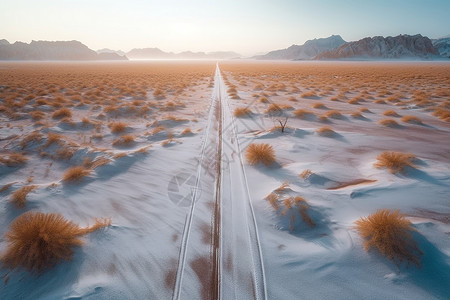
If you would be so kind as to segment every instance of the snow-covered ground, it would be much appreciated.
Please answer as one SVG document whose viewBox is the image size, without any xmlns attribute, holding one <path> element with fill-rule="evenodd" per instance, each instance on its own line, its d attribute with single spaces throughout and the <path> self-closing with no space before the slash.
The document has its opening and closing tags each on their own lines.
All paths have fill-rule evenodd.
<svg viewBox="0 0 450 300">
<path fill-rule="evenodd" d="M 215 299 L 218 292 L 225 299 L 448 299 L 450 294 L 450 125 L 432 114 L 430 107 L 448 105 L 450 98 L 450 64 L 413 64 L 341 63 L 328 65 L 324 63 L 250 63 L 222 62 L 216 70 L 213 62 L 204 63 L 196 76 L 186 80 L 182 92 L 176 94 L 175 82 L 161 78 L 176 78 L 194 66 L 194 62 L 184 71 L 171 64 L 165 72 L 154 75 L 152 63 L 125 62 L 111 69 L 90 70 L 88 74 L 107 74 L 106 79 L 125 74 L 129 85 L 136 80 L 147 92 L 146 96 L 132 94 L 120 100 L 122 106 L 137 99 L 152 106 L 139 117 L 125 115 L 98 117 L 110 103 L 101 104 L 103 110 L 91 109 L 94 103 L 72 107 L 71 124 L 51 118 L 52 108 L 48 108 L 44 125 L 36 125 L 27 114 L 33 110 L 36 98 L 18 110 L 21 117 L 13 119 L 1 111 L 0 145 L 3 154 L 25 151 L 28 162 L 17 167 L 0 166 L 0 187 L 13 184 L 1 191 L 0 232 L 2 238 L 13 219 L 26 211 L 56 212 L 83 226 L 100 217 L 112 217 L 112 226 L 84 236 L 85 244 L 76 250 L 72 261 L 62 263 L 38 277 L 23 271 L 15 272 L 1 271 L 7 281 L 0 285 L 0 299 Z M 423 253 L 421 267 L 396 265 L 375 251 L 366 252 L 353 222 L 381 208 L 398 209 L 409 217 L 417 231 L 414 237 Z M 287 214 L 277 212 L 265 197 L 274 192 L 282 197 L 301 196 L 307 201 L 309 214 L 316 226 L 310 228 L 298 214 L 292 222 Z M 398 175 L 374 167 L 377 155 L 386 150 L 414 153 L 418 167 Z M 245 160 L 245 148 L 252 143 L 268 143 L 275 149 L 276 163 L 269 167 L 249 165 Z M 92 168 L 91 174 L 78 184 L 65 183 L 60 179 L 70 166 L 82 165 L 87 156 L 93 161 L 102 158 L 105 163 Z M 118 146 L 112 143 L 120 136 L 109 131 L 108 123 L 124 121 L 135 140 L 131 145 Z M 38 187 L 28 194 L 25 208 L 16 208 L 10 201 L 13 191 L 31 183 Z M 29 67 L 7 63 L 1 68 L 2 78 L 18 76 Z M 22 148 L 21 141 L 37 128 L 42 135 L 42 141 L 32 141 Z M 60 150 L 70 144 L 76 150 L 69 160 L 55 158 Z M 234 108 L 247 107 L 253 112 L 249 117 L 233 117 Z M 1 82 L 0 104 L 6 104 L 8 79 Z M 399 121 L 405 114 L 419 117 L 423 123 L 416 124 Z M 61 133 L 63 142 L 48 145 L 49 133 Z M 335 133 L 329 137 L 318 134 L 316 129 L 328 125 Z M 385 118 L 395 119 L 399 126 L 387 127 L 377 122 Z M 288 116 L 286 132 L 271 128 Z M 282 112 L 266 113 L 272 103 L 283 107 Z M 83 116 L 95 121 L 87 130 L 82 121 Z M 295 109 L 309 110 L 305 117 L 294 116 Z M 341 117 L 323 116 L 333 109 L 341 112 Z M 142 68 L 131 75 L 125 72 L 129 67 Z M 414 101 L 419 95 L 433 104 Z M 164 98 L 154 92 L 158 87 L 166 93 Z M 1 238 L 0 251 L 4 251 L 8 244 Z M 398 115 L 384 116 L 386 110 L 394 110 Z M 25 97 L 27 85 L 18 97 Z M 68 70 L 78 74 L 72 65 Z M 182 133 L 189 126 L 191 133 Z M 101 139 L 89 138 L 103 134 Z"/>
</svg>

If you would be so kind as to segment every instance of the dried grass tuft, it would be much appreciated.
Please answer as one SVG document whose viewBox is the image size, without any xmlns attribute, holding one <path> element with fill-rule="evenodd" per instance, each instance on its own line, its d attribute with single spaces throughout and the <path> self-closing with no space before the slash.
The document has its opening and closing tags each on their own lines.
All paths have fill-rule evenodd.
<svg viewBox="0 0 450 300">
<path fill-rule="evenodd" d="M 375 248 L 381 253 L 398 265 L 405 261 L 409 264 L 410 263 L 420 266 L 420 256 L 422 253 L 413 239 L 412 234 L 415 230 L 412 226 L 411 222 L 402 214 L 397 210 L 393 211 L 386 209 L 381 209 L 367 217 L 363 217 L 355 222 L 357 231 L 365 239 L 364 246 L 368 252 L 371 248 Z"/>
<path fill-rule="evenodd" d="M 247 147 L 246 154 L 246 158 L 249 164 L 254 165 L 256 165 L 261 162 L 262 163 L 267 166 L 269 166 L 275 162 L 275 154 L 274 150 L 272 146 L 268 144 L 263 143 L 261 144 L 252 144 Z"/>
<path fill-rule="evenodd" d="M 385 151 L 378 155 L 377 158 L 378 161 L 374 164 L 375 167 L 380 168 L 388 168 L 391 173 L 395 173 L 404 172 L 405 167 L 410 167 L 415 168 L 415 165 L 411 162 L 416 158 L 413 154 L 407 153 L 398 152 L 390 151 Z"/>
<path fill-rule="evenodd" d="M 26 203 L 26 198 L 28 194 L 32 191 L 38 187 L 35 185 L 27 185 L 29 186 L 24 186 L 15 191 L 11 196 L 10 201 L 11 202 L 18 208 L 22 208 L 25 207 Z"/>
<path fill-rule="evenodd" d="M 69 169 L 64 173 L 62 181 L 69 183 L 77 183 L 81 181 L 85 176 L 89 176 L 91 172 L 91 170 L 84 168 L 86 167 L 81 166 L 77 166 Z"/>
<path fill-rule="evenodd" d="M 80 246 L 84 243 L 80 238 L 81 236 L 112 224 L 110 219 L 97 219 L 94 225 L 90 227 L 82 228 L 66 219 L 61 214 L 34 212 L 26 212 L 15 219 L 10 226 L 10 230 L 4 235 L 9 244 L 5 252 L 0 258 L 2 266 L 12 270 L 17 269 L 24 269 L 33 273 L 40 274 L 47 269 L 51 268 L 62 260 L 71 260 L 73 255 L 73 247 Z"/>
</svg>

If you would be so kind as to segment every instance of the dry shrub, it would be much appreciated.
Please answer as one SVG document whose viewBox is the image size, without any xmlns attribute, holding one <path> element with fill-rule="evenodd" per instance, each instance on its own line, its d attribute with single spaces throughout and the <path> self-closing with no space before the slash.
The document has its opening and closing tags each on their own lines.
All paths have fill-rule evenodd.
<svg viewBox="0 0 450 300">
<path fill-rule="evenodd" d="M 30 113 L 30 114 L 33 120 L 36 121 L 43 119 L 45 117 L 45 113 L 41 111 L 33 111 L 31 112 Z"/>
<path fill-rule="evenodd" d="M 270 205 L 276 210 L 280 209 L 279 208 L 278 199 L 278 195 L 272 192 L 272 193 L 269 194 L 265 199 L 269 201 Z"/>
<path fill-rule="evenodd" d="M 65 138 L 60 134 L 54 133 L 49 131 L 46 144 L 45 143 L 44 147 L 47 147 L 53 144 L 54 143 L 60 144 L 60 142 Z"/>
<path fill-rule="evenodd" d="M 269 166 L 273 163 L 275 162 L 275 155 L 273 147 L 268 144 L 263 143 L 259 144 L 253 144 L 249 145 L 246 151 L 246 158 L 249 164 L 253 165 L 257 165 L 260 162 L 267 166 Z"/>
<path fill-rule="evenodd" d="M 445 109 L 439 108 L 437 108 L 433 113 L 433 115 L 446 122 L 450 122 L 450 111 Z"/>
<path fill-rule="evenodd" d="M 265 97 L 263 96 L 259 98 L 259 102 L 263 103 L 267 103 L 270 101 Z"/>
<path fill-rule="evenodd" d="M 111 131 L 111 132 L 115 134 L 124 132 L 127 128 L 127 124 L 122 122 L 113 122 L 115 123 L 111 123 L 108 125 Z"/>
<path fill-rule="evenodd" d="M 361 118 L 364 116 L 360 113 L 362 112 L 352 112 L 351 115 L 351 117 L 356 118 Z"/>
<path fill-rule="evenodd" d="M 359 104 L 360 101 L 362 101 L 362 99 L 358 97 L 355 97 L 347 101 L 348 104 L 352 104 L 355 105 Z"/>
<path fill-rule="evenodd" d="M 363 107 L 358 110 L 363 113 L 365 112 L 367 113 L 371 113 L 371 112 L 367 107 Z"/>
<path fill-rule="evenodd" d="M 159 89 L 157 89 L 153 92 L 153 96 L 157 99 L 164 99 L 166 96 L 164 91 L 158 88 Z"/>
<path fill-rule="evenodd" d="M 317 96 L 316 92 L 312 91 L 308 91 L 310 92 L 306 92 L 301 95 L 302 98 L 312 98 L 317 97 Z"/>
<path fill-rule="evenodd" d="M 403 116 L 401 119 L 402 122 L 416 124 L 423 124 L 422 120 L 419 118 L 415 116 L 409 115 L 405 115 L 407 116 Z"/>
<path fill-rule="evenodd" d="M 9 167 L 15 167 L 23 164 L 29 159 L 23 155 L 19 153 L 7 153 L 9 154 L 4 154 L 1 156 L 0 157 L 0 163 L 1 163 Z"/>
<path fill-rule="evenodd" d="M 305 118 L 305 117 L 314 115 L 314 113 L 308 110 L 304 109 L 298 109 L 293 112 L 295 116 L 301 118 Z"/>
<path fill-rule="evenodd" d="M 184 135 L 189 135 L 193 134 L 191 129 L 189 128 L 185 128 L 181 133 L 181 135 L 186 136 Z"/>
<path fill-rule="evenodd" d="M 411 222 L 402 214 L 397 210 L 393 211 L 386 209 L 381 209 L 367 217 L 361 218 L 355 222 L 357 231 L 365 239 L 364 246 L 368 252 L 371 248 L 375 248 L 381 253 L 398 265 L 404 261 L 418 265 L 420 265 L 420 256 L 422 253 L 413 239 L 412 234 L 415 230 L 412 226 Z"/>
<path fill-rule="evenodd" d="M 3 185 L 0 189 L 0 194 L 5 192 L 9 190 L 10 188 L 15 182 L 10 182 L 12 183 L 9 183 L 5 185 Z"/>
<path fill-rule="evenodd" d="M 312 106 L 312 108 L 317 109 L 324 109 L 327 107 L 322 103 L 314 103 Z"/>
<path fill-rule="evenodd" d="M 26 198 L 28 194 L 29 193 L 33 190 L 37 188 L 37 186 L 35 185 L 30 185 L 28 186 L 24 186 L 14 192 L 11 196 L 10 200 L 17 208 L 21 208 L 25 207 L 26 202 Z"/>
<path fill-rule="evenodd" d="M 117 139 L 113 141 L 113 145 L 116 146 L 130 146 L 135 141 L 135 137 L 131 135 L 122 135 Z"/>
<path fill-rule="evenodd" d="M 23 139 L 20 143 L 21 148 L 24 149 L 28 146 L 33 143 L 38 143 L 43 139 L 43 135 L 38 131 L 34 131 L 25 137 Z"/>
<path fill-rule="evenodd" d="M 385 104 L 387 103 L 383 100 L 381 99 L 377 99 L 379 100 L 375 100 L 374 103 L 377 104 Z"/>
<path fill-rule="evenodd" d="M 13 270 L 17 268 L 26 270 L 36 274 L 40 274 L 45 270 L 51 268 L 62 260 L 71 260 L 73 255 L 73 247 L 80 246 L 84 243 L 80 238 L 81 236 L 112 224 L 110 219 L 97 219 L 94 225 L 90 227 L 82 228 L 66 219 L 61 214 L 34 212 L 26 212 L 18 217 L 11 223 L 9 232 L 4 235 L 9 244 L 5 252 L 0 258 L 2 262 L 2 266 Z"/>
<path fill-rule="evenodd" d="M 384 116 L 399 117 L 401 116 L 395 111 L 393 110 L 386 110 L 383 114 Z"/>
<path fill-rule="evenodd" d="M 234 111 L 234 116 L 237 117 L 241 117 L 249 115 L 253 114 L 252 113 L 252 112 L 249 108 L 245 107 L 243 108 L 236 108 Z"/>
<path fill-rule="evenodd" d="M 341 119 L 343 117 L 341 113 L 339 111 L 335 110 L 331 110 L 329 111 L 323 115 L 328 118 Z"/>
<path fill-rule="evenodd" d="M 393 173 L 403 172 L 405 167 L 409 167 L 416 168 L 412 161 L 417 158 L 412 154 L 408 153 L 397 152 L 391 151 L 385 151 L 378 155 L 377 158 L 378 161 L 374 164 L 375 167 L 380 168 L 388 168 L 392 174 Z"/>
<path fill-rule="evenodd" d="M 67 118 L 71 118 L 72 117 L 72 113 L 70 109 L 66 108 L 62 108 L 56 111 L 52 114 L 52 118 L 57 119 Z"/>
<path fill-rule="evenodd" d="M 399 125 L 395 120 L 391 119 L 383 119 L 378 122 L 378 123 L 384 126 L 389 127 L 399 127 Z"/>
<path fill-rule="evenodd" d="M 63 176 L 63 180 L 64 182 L 73 183 L 80 182 L 85 176 L 89 176 L 91 172 L 90 170 L 82 166 L 77 166 L 69 169 L 65 172 Z"/>
<path fill-rule="evenodd" d="M 301 173 L 299 175 L 301 178 L 306 179 L 314 173 L 309 169 L 307 169 L 305 170 Z"/>
<path fill-rule="evenodd" d="M 317 133 L 321 136 L 331 137 L 335 135 L 335 131 L 333 131 L 329 126 L 325 126 L 316 130 Z"/>
<path fill-rule="evenodd" d="M 309 215 L 308 212 L 309 206 L 304 198 L 299 196 L 294 197 L 294 201 L 295 205 L 299 208 L 299 212 L 304 222 L 308 224 L 310 227 L 314 227 L 316 225 L 315 223 Z"/>
<path fill-rule="evenodd" d="M 282 108 L 280 106 L 273 103 L 266 109 L 266 111 L 265 112 L 269 114 L 274 113 L 278 113 L 282 112 Z"/>
</svg>

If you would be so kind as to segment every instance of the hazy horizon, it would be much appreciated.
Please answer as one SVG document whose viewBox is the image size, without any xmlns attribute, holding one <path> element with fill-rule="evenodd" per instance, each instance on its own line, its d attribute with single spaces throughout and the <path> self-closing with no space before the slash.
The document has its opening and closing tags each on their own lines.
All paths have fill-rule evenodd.
<svg viewBox="0 0 450 300">
<path fill-rule="evenodd" d="M 105 48 L 126 51 L 136 48 L 155 47 L 168 52 L 180 52 L 189 50 L 196 52 L 234 51 L 244 55 L 251 55 L 288 47 L 293 44 L 303 44 L 306 40 L 340 34 L 345 41 L 352 41 L 374 35 L 393 36 L 401 34 L 420 34 L 433 38 L 438 38 L 449 34 L 450 22 L 446 14 L 450 9 L 450 2 L 442 0 L 424 1 L 379 1 L 375 3 L 371 1 L 342 1 L 338 3 L 330 0 L 316 1 L 312 3 L 305 1 L 284 0 L 275 2 L 264 0 L 260 1 L 252 0 L 243 2 L 234 0 L 225 2 L 198 0 L 188 2 L 171 0 L 165 2 L 134 0 L 128 2 L 99 0 L 95 1 L 43 0 L 45 1 L 5 0 L 0 5 L 0 37 L 12 43 L 19 41 L 28 43 L 32 40 L 78 40 L 94 50 Z"/>
</svg>

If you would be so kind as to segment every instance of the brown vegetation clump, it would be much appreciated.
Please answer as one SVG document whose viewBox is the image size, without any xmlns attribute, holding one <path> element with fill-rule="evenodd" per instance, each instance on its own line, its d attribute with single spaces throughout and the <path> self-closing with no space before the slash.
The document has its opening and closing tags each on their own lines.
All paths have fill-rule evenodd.
<svg viewBox="0 0 450 300">
<path fill-rule="evenodd" d="M 314 103 L 312 106 L 312 108 L 317 109 L 324 109 L 327 107 L 322 103 Z"/>
<path fill-rule="evenodd" d="M 80 182 L 85 176 L 89 176 L 91 172 L 90 170 L 85 168 L 82 166 L 77 166 L 69 169 L 65 172 L 63 176 L 63 180 L 64 182 L 73 183 Z"/>
<path fill-rule="evenodd" d="M 335 110 L 331 110 L 329 111 L 323 115 L 328 118 L 341 119 L 343 117 L 341 113 L 339 111 Z"/>
<path fill-rule="evenodd" d="M 61 108 L 53 113 L 52 116 L 55 119 L 70 118 L 72 117 L 72 113 L 70 109 L 66 108 Z"/>
<path fill-rule="evenodd" d="M 309 169 L 306 169 L 301 173 L 299 175 L 302 179 L 306 179 L 314 173 Z"/>
<path fill-rule="evenodd" d="M 407 123 L 416 124 L 420 125 L 423 124 L 422 120 L 419 118 L 415 116 L 410 115 L 406 115 L 401 118 L 401 121 Z"/>
<path fill-rule="evenodd" d="M 316 131 L 320 136 L 331 137 L 335 135 L 335 131 L 333 131 L 329 126 L 325 126 L 316 130 Z"/>
<path fill-rule="evenodd" d="M 412 234 L 415 230 L 412 226 L 411 222 L 402 214 L 397 210 L 393 211 L 386 209 L 382 209 L 366 217 L 361 218 L 355 222 L 357 231 L 365 239 L 364 246 L 368 252 L 371 248 L 375 248 L 381 253 L 398 265 L 404 261 L 418 265 L 420 265 L 420 256 L 422 253 L 413 239 Z"/>
<path fill-rule="evenodd" d="M 308 110 L 304 109 L 298 109 L 293 112 L 295 116 L 301 118 L 305 118 L 305 117 L 314 115 L 314 113 Z"/>
<path fill-rule="evenodd" d="M 130 146 L 135 141 L 135 137 L 131 135 L 122 135 L 117 139 L 113 141 L 113 145 L 116 146 Z"/>
<path fill-rule="evenodd" d="M 234 116 L 236 117 L 240 117 L 247 116 L 252 114 L 252 112 L 249 108 L 245 107 L 241 108 L 236 108 L 234 111 Z"/>
<path fill-rule="evenodd" d="M 437 108 L 433 113 L 433 115 L 446 122 L 450 122 L 450 111 L 445 109 L 439 108 Z"/>
<path fill-rule="evenodd" d="M 375 167 L 380 168 L 388 168 L 391 173 L 403 172 L 405 167 L 410 167 L 414 168 L 416 166 L 411 162 L 416 158 L 413 154 L 407 153 L 398 152 L 390 151 L 385 151 L 378 155 L 377 158 L 378 161 L 374 164 Z"/>
<path fill-rule="evenodd" d="M 399 127 L 399 125 L 395 120 L 391 119 L 383 119 L 378 122 L 378 123 L 382 125 L 387 127 L 391 127 L 396 128 L 394 127 Z"/>
<path fill-rule="evenodd" d="M 37 186 L 35 185 L 27 185 L 29 186 L 24 186 L 14 192 L 11 196 L 10 200 L 17 208 L 21 208 L 25 207 L 26 202 L 26 198 L 28 194 L 29 193 L 33 190 L 37 188 Z"/>
<path fill-rule="evenodd" d="M 262 163 L 267 166 L 269 166 L 273 163 L 275 162 L 275 155 L 273 147 L 268 144 L 262 143 L 260 144 L 253 144 L 249 145 L 246 151 L 246 158 L 249 164 L 254 165 L 256 165 L 261 162 Z"/>
<path fill-rule="evenodd" d="M 272 103 L 266 110 L 265 112 L 269 114 L 278 113 L 282 112 L 282 108 L 279 105 Z"/>
<path fill-rule="evenodd" d="M 9 167 L 15 167 L 23 164 L 29 159 L 23 155 L 19 153 L 7 153 L 9 154 L 4 154 L 1 156 L 0 157 L 0 163 L 1 163 Z"/>
<path fill-rule="evenodd" d="M 182 135 L 184 136 L 193 134 L 191 129 L 190 128 L 186 128 L 181 132 L 181 136 Z"/>
<path fill-rule="evenodd" d="M 111 131 L 111 132 L 115 134 L 124 132 L 127 128 L 127 124 L 122 122 L 115 122 L 108 125 Z"/>
<path fill-rule="evenodd" d="M 5 252 L 0 258 L 3 267 L 12 270 L 17 269 L 23 269 L 36 274 L 40 274 L 47 269 L 51 268 L 62 260 L 71 260 L 73 255 L 73 247 L 80 246 L 83 242 L 80 238 L 81 236 L 112 224 L 110 219 L 97 219 L 95 224 L 90 227 L 82 228 L 66 219 L 61 214 L 34 212 L 26 212 L 18 217 L 11 223 L 9 232 L 5 233 L 5 238 L 9 244 Z"/>
<path fill-rule="evenodd" d="M 393 110 L 386 110 L 383 114 L 384 116 L 399 117 L 401 116 L 395 111 Z"/>
</svg>

